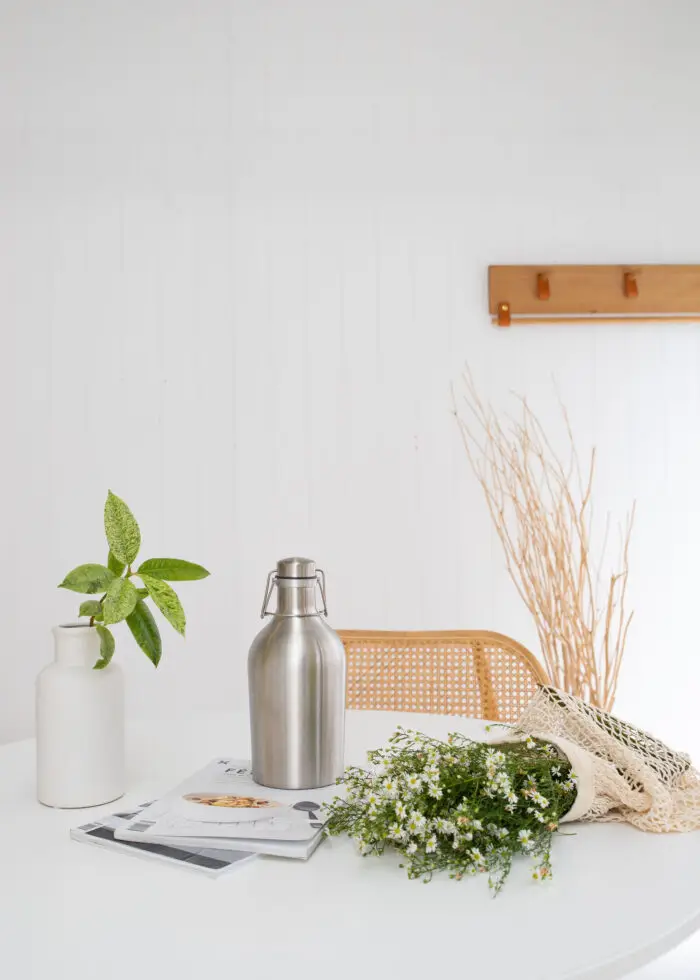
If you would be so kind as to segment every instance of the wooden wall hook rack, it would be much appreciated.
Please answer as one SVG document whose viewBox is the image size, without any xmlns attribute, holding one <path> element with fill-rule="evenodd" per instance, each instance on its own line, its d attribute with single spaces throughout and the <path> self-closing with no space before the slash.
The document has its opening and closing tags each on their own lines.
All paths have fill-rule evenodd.
<svg viewBox="0 0 700 980">
<path fill-rule="evenodd" d="M 644 265 L 632 267 L 628 265 L 557 265 L 548 267 L 536 266 L 489 266 L 489 309 L 494 323 L 503 327 L 524 323 L 574 323 L 590 321 L 651 322 L 700 321 L 700 265 Z"/>
</svg>

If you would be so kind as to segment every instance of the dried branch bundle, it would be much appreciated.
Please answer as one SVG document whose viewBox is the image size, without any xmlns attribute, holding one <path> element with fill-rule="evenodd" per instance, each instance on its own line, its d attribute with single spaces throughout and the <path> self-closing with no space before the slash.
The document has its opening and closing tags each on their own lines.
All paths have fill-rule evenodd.
<svg viewBox="0 0 700 980">
<path fill-rule="evenodd" d="M 605 589 L 601 589 L 601 573 L 607 553 L 609 517 L 606 522 L 599 563 L 595 568 L 591 557 L 592 499 L 596 449 L 592 449 L 588 467 L 583 475 L 566 409 L 560 405 L 568 436 L 569 454 L 565 464 L 555 452 L 542 426 L 524 398 L 519 397 L 520 418 L 500 422 L 493 408 L 480 399 L 469 371 L 464 372 L 463 413 L 456 403 L 454 412 L 461 429 L 469 461 L 485 495 L 489 512 L 504 549 L 508 572 L 535 621 L 544 660 L 553 685 L 608 711 L 612 708 L 632 614 L 626 611 L 625 602 L 629 568 L 629 548 L 634 518 L 634 504 L 621 530 L 619 570 L 611 573 Z"/>
</svg>

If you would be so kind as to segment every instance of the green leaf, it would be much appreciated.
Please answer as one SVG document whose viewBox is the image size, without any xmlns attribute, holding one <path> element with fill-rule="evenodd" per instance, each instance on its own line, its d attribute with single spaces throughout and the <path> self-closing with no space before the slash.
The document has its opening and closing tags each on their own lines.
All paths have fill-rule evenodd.
<svg viewBox="0 0 700 980">
<path fill-rule="evenodd" d="M 105 590 L 114 579 L 114 574 L 108 567 L 98 564 L 86 564 L 77 567 L 67 574 L 58 587 L 84 594 L 93 594 Z"/>
<path fill-rule="evenodd" d="M 138 645 L 156 668 L 161 658 L 162 648 L 161 638 L 158 627 L 152 614 L 143 601 L 138 601 L 133 611 L 126 619 L 127 624 Z"/>
<path fill-rule="evenodd" d="M 142 599 L 147 598 L 149 594 L 147 589 L 145 588 L 137 588 L 137 593 L 140 599 Z"/>
<path fill-rule="evenodd" d="M 110 549 L 108 557 L 108 566 L 113 573 L 120 577 L 126 566 L 126 564 L 115 557 Z"/>
<path fill-rule="evenodd" d="M 109 491 L 104 510 L 104 521 L 105 531 L 111 552 L 116 559 L 126 565 L 134 561 L 138 553 L 141 541 L 139 527 L 132 513 L 124 501 Z"/>
<path fill-rule="evenodd" d="M 166 582 L 146 574 L 138 572 L 155 604 L 167 620 L 180 634 L 184 636 L 186 623 L 184 610 L 176 593 Z"/>
<path fill-rule="evenodd" d="M 110 662 L 114 653 L 115 647 L 115 640 L 110 630 L 103 626 L 98 626 L 95 627 L 100 637 L 100 658 L 95 664 L 93 668 L 97 670 L 104 669 Z"/>
<path fill-rule="evenodd" d="M 102 614 L 102 609 L 101 602 L 98 600 L 86 600 L 81 603 L 79 610 L 79 616 L 95 617 Z"/>
<path fill-rule="evenodd" d="M 139 566 L 138 575 L 142 572 L 155 578 L 170 581 L 186 581 L 197 580 L 207 577 L 210 573 L 203 566 L 180 559 L 168 558 L 154 558 L 144 562 Z"/>
<path fill-rule="evenodd" d="M 138 600 L 138 594 L 135 586 L 129 579 L 117 578 L 109 584 L 103 603 L 104 624 L 114 624 L 128 617 L 132 612 Z"/>
</svg>

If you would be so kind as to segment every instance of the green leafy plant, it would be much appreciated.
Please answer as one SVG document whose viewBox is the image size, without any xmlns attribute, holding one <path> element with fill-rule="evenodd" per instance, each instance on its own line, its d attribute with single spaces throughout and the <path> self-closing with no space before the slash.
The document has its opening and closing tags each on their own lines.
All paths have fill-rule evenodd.
<svg viewBox="0 0 700 980">
<path fill-rule="evenodd" d="M 446 869 L 454 880 L 486 871 L 491 888 L 498 893 L 507 878 L 516 854 L 534 859 L 533 878 L 540 880 L 551 877 L 551 842 L 562 818 L 577 799 L 577 778 L 569 763 L 550 742 L 529 737 L 523 741 L 491 746 L 454 733 L 445 742 L 399 727 L 386 748 L 367 753 L 373 770 L 351 767 L 344 775 L 345 792 L 325 807 L 328 820 L 326 831 L 331 835 L 345 833 L 356 839 L 361 855 L 380 854 L 390 845 L 404 857 L 409 877 L 429 881 L 433 873 Z"/>
<path fill-rule="evenodd" d="M 203 566 L 180 559 L 168 558 L 153 558 L 140 563 L 137 569 L 133 567 L 142 544 L 139 525 L 125 502 L 109 491 L 104 510 L 104 524 L 109 550 L 106 565 L 91 563 L 78 566 L 67 574 L 58 587 L 82 594 L 101 597 L 82 601 L 79 610 L 80 617 L 89 617 L 89 625 L 95 627 L 100 638 L 100 657 L 93 667 L 101 670 L 111 662 L 115 648 L 115 640 L 109 626 L 125 621 L 137 643 L 156 668 L 162 655 L 162 642 L 157 624 L 147 603 L 149 598 L 175 630 L 185 636 L 186 617 L 181 602 L 169 582 L 199 580 L 210 574 Z M 133 579 L 139 579 L 143 585 L 137 586 Z"/>
</svg>

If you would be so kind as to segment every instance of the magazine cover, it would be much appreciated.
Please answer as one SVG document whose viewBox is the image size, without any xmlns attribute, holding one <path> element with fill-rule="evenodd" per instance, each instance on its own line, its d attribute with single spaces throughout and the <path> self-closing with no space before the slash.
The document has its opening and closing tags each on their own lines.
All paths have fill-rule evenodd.
<svg viewBox="0 0 700 980">
<path fill-rule="evenodd" d="M 212 846 L 237 848 L 241 850 L 301 858 L 307 858 L 321 840 L 324 822 L 321 805 L 337 795 L 338 787 L 334 785 L 319 790 L 295 791 L 267 789 L 254 783 L 248 762 L 227 758 L 217 758 L 174 790 L 152 804 L 116 832 L 119 839 L 136 841 L 143 840 L 191 845 L 209 841 Z"/>
<path fill-rule="evenodd" d="M 70 835 L 73 840 L 121 851 L 133 855 L 160 860 L 215 877 L 255 859 L 256 854 L 228 849 L 223 850 L 210 845 L 191 848 L 179 845 L 164 846 L 154 842 L 121 840 L 115 837 L 116 832 L 131 821 L 138 818 L 143 809 L 150 804 L 143 804 L 142 807 L 130 812 L 116 813 L 72 829 Z"/>
</svg>

